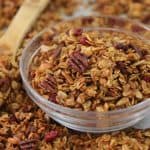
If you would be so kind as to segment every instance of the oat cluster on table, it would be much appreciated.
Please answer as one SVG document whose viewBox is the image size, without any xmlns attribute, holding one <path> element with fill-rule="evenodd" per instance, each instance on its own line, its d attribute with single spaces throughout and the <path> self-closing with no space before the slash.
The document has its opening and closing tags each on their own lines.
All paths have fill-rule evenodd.
<svg viewBox="0 0 150 150">
<path fill-rule="evenodd" d="M 119 32 L 91 29 L 76 29 L 73 28 L 67 31 L 56 33 L 56 31 L 51 30 L 43 35 L 39 50 L 34 57 L 30 65 L 29 74 L 29 79 L 30 77 L 32 87 L 38 91 L 42 96 L 48 100 L 64 106 L 86 111 L 100 111 L 100 112 L 124 108 L 134 105 L 144 100 L 149 97 L 150 93 L 150 45 L 135 37 Z M 49 37 L 46 41 L 45 37 Z"/>
<path fill-rule="evenodd" d="M 19 150 L 25 146 L 32 148 L 32 150 L 34 146 L 36 150 L 81 150 L 85 149 L 90 150 L 106 150 L 110 149 L 115 150 L 150 150 L 150 129 L 144 130 L 137 130 L 132 128 L 121 131 L 104 134 L 100 134 L 94 135 L 86 133 L 75 132 L 66 128 L 63 126 L 59 125 L 51 119 L 48 119 L 42 111 L 32 101 L 27 95 L 24 91 L 20 76 L 19 69 L 12 66 L 8 56 L 8 58 L 0 56 L 0 98 L 0 149 L 5 150 Z M 30 39 L 49 24 L 54 23 L 52 22 L 58 23 L 61 19 L 62 9 L 68 13 L 72 12 L 76 7 L 75 2 L 77 0 L 55 0 L 42 14 L 32 30 L 23 41 L 23 45 L 18 53 L 18 60 L 21 53 L 22 49 Z M 2 29 L 8 26 L 12 18 L 13 17 L 23 1 L 24 0 L 0 0 L 0 29 Z M 145 3 L 147 0 L 142 1 L 138 0 L 130 1 L 130 4 L 139 3 L 143 8 L 139 10 L 135 11 L 135 9 L 130 9 L 133 13 L 135 12 L 139 13 L 139 17 L 137 19 L 144 17 L 146 8 L 149 8 L 147 4 Z M 115 3 L 119 2 L 118 1 L 103 0 L 106 4 L 110 3 L 111 7 L 116 9 L 120 8 Z M 121 10 L 125 8 L 124 6 L 129 7 L 129 3 L 126 3 Z M 97 12 L 104 10 L 99 8 Z M 0 35 L 4 31 L 0 30 Z M 91 18 L 89 20 L 85 22 L 90 22 Z M 120 2 L 127 2 L 122 0 Z M 27 143 L 31 143 L 28 146 Z M 121 14 L 119 12 L 117 15 Z M 124 13 L 127 15 L 127 12 Z"/>
</svg>

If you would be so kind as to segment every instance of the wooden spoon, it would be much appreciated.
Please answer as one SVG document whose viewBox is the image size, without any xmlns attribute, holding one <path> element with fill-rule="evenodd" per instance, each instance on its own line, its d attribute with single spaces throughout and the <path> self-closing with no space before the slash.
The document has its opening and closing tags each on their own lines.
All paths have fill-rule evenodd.
<svg viewBox="0 0 150 150">
<path fill-rule="evenodd" d="M 50 0 L 25 0 L 14 18 L 7 30 L 0 39 L 0 55 L 10 55 L 12 60 L 13 64 L 17 64 L 15 62 L 15 57 L 18 49 L 22 41 L 26 34 L 30 29 L 37 18 L 47 5 L 48 4 Z"/>
</svg>

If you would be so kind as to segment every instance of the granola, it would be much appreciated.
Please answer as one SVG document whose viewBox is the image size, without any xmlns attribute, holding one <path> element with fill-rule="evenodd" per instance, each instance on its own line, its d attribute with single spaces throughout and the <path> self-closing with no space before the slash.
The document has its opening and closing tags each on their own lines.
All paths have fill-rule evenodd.
<svg viewBox="0 0 150 150">
<path fill-rule="evenodd" d="M 61 105 L 86 111 L 92 110 L 101 111 L 106 111 L 124 108 L 134 105 L 144 100 L 150 96 L 150 85 L 149 81 L 150 75 L 149 73 L 150 69 L 150 45 L 135 37 L 120 32 L 97 30 L 88 31 L 88 27 L 87 29 L 72 29 L 63 32 L 62 30 L 57 33 L 57 31 L 48 31 L 55 36 L 53 36 L 45 42 L 45 35 L 43 35 L 41 43 L 41 47 L 31 62 L 29 77 L 31 80 L 31 85 L 44 97 L 51 101 L 51 96 L 53 97 L 52 101 Z M 144 84 L 146 87 L 146 92 L 143 86 Z M 56 54 L 54 58 L 54 51 L 56 51 Z M 32 76 L 33 72 L 35 76 Z M 47 36 L 48 32 L 45 33 Z M 57 52 L 59 48 L 59 53 Z"/>
<path fill-rule="evenodd" d="M 140 20 L 140 21 L 149 25 L 150 25 L 150 9 L 149 4 L 150 6 L 150 1 L 148 0 L 120 0 L 116 1 L 108 0 L 96 0 L 97 3 L 96 3 L 94 7 L 95 7 L 96 11 L 97 11 L 103 14 L 110 15 L 125 15 L 129 17 L 129 18 L 136 19 Z"/>
<path fill-rule="evenodd" d="M 13 67 L 8 58 L 0 56 L 0 79 L 9 78 L 9 88 L 4 92 L 0 91 L 0 150 L 20 150 L 19 144 L 21 141 L 25 141 L 31 139 L 38 139 L 37 150 L 72 150 L 70 149 L 79 150 L 99 150 L 103 149 L 106 150 L 110 149 L 115 150 L 150 150 L 150 129 L 144 130 L 137 130 L 132 128 L 121 131 L 114 132 L 105 134 L 99 134 L 95 135 L 86 133 L 75 132 L 55 123 L 52 119 L 48 118 L 31 100 L 24 91 L 23 88 L 19 73 L 19 69 Z M 49 6 L 41 16 L 35 25 L 33 29 L 27 36 L 24 40 L 22 48 L 28 41 L 46 26 L 50 23 L 54 22 L 58 23 L 60 19 L 60 14 L 63 10 L 69 12 L 75 8 L 75 0 L 54 0 Z M 0 0 L 0 29 L 7 26 L 10 22 L 15 13 L 21 4 L 23 0 Z M 44 137 L 51 131 L 57 131 L 60 135 L 51 139 L 54 139 L 50 142 L 46 142 Z M 146 3 L 143 10 L 139 11 L 140 16 L 136 18 L 140 20 L 144 17 L 149 20 L 145 15 L 145 6 L 149 8 Z M 69 83 L 73 82 L 72 78 L 64 71 L 63 75 Z M 82 94 L 78 99 L 78 103 L 83 103 L 84 99 L 83 100 L 84 95 Z M 112 7 L 119 10 L 118 6 L 112 4 L 119 1 L 110 1 Z M 148 89 L 144 81 L 142 87 L 148 92 Z M 90 56 L 92 54 L 90 50 L 86 50 L 85 53 Z M 125 2 L 126 3 L 121 9 L 122 11 L 125 7 L 129 7 L 129 4 Z M 22 47 L 18 52 L 18 61 L 21 54 Z M 66 94 L 59 92 L 59 94 L 65 98 Z M 150 80 L 148 77 L 144 77 L 146 82 Z M 149 1 L 145 0 L 139 3 L 142 4 Z M 90 22 L 91 19 L 86 20 L 86 22 Z M 103 10 L 101 9 L 97 9 L 98 12 Z M 134 13 L 134 8 L 130 10 Z M 0 35 L 4 32 L 0 30 Z M 13 8 L 12 6 L 10 3 L 13 3 Z M 99 109 L 103 109 L 100 106 Z M 98 7 L 97 3 L 93 2 L 97 5 Z M 122 0 L 119 2 L 123 2 Z M 62 2 L 64 3 L 62 6 Z M 32 75 L 34 76 L 34 72 Z"/>
</svg>

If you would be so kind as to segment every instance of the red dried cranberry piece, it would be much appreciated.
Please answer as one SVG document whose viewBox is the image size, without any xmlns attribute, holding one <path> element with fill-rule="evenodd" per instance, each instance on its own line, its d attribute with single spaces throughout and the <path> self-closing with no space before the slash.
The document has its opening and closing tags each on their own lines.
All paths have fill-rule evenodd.
<svg viewBox="0 0 150 150">
<path fill-rule="evenodd" d="M 55 103 L 57 103 L 56 96 L 58 95 L 55 93 L 53 94 L 51 94 L 48 99 L 49 100 Z"/>
<path fill-rule="evenodd" d="M 86 37 L 81 37 L 79 42 L 81 42 L 79 43 L 86 46 L 90 46 L 91 45 Z"/>
<path fill-rule="evenodd" d="M 143 79 L 144 80 L 147 82 L 150 82 L 150 76 L 144 76 Z"/>
<path fill-rule="evenodd" d="M 82 35 L 83 30 L 80 28 L 76 29 L 75 29 L 73 33 L 74 36 L 78 36 Z"/>
<path fill-rule="evenodd" d="M 44 138 L 46 142 L 52 142 L 58 135 L 58 131 L 54 130 L 53 130 L 49 132 L 45 135 L 45 137 Z"/>
</svg>

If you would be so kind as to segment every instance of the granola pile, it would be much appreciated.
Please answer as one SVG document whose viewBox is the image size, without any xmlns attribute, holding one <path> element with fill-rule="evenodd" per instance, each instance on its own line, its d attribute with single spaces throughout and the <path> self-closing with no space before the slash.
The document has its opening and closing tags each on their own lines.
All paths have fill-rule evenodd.
<svg viewBox="0 0 150 150">
<path fill-rule="evenodd" d="M 29 70 L 29 78 L 30 78 L 32 87 L 36 89 L 40 94 L 50 101 L 54 102 L 61 105 L 86 111 L 106 111 L 123 108 L 136 104 L 149 97 L 150 93 L 150 46 L 137 38 L 119 32 L 111 31 L 95 30 L 87 31 L 80 29 L 71 29 L 66 32 L 61 31 L 60 33 L 56 33 L 56 31 L 47 32 L 43 35 L 41 45 L 38 53 L 34 57 Z"/>
<path fill-rule="evenodd" d="M 0 55 L 0 150 L 41 150 L 107 150 L 150 150 L 150 129 L 144 130 L 137 130 L 132 128 L 121 131 L 114 132 L 105 134 L 99 134 L 95 135 L 86 133 L 82 133 L 73 131 L 62 126 L 53 121 L 52 119 L 47 117 L 41 109 L 37 107 L 27 95 L 24 91 L 20 76 L 19 69 L 13 66 L 8 57 L 7 58 Z M 76 0 L 54 0 L 48 7 L 41 15 L 39 19 L 32 30 L 23 41 L 23 45 L 18 52 L 18 61 L 21 54 L 22 49 L 30 39 L 45 27 L 52 22 L 58 23 L 61 19 L 61 14 L 62 10 L 69 14 L 75 9 L 76 5 Z M 22 0 L 0 0 L 0 29 L 2 29 L 8 25 L 22 2 Z M 139 16 L 143 17 L 143 13 L 146 9 L 142 9 L 142 11 L 137 10 L 141 15 Z M 139 2 L 142 4 L 144 2 Z M 115 8 L 119 8 L 115 6 Z M 134 8 L 132 11 L 134 12 Z"/>
<path fill-rule="evenodd" d="M 125 15 L 129 17 L 130 18 L 140 20 L 142 22 L 150 25 L 150 9 L 149 4 L 150 6 L 150 1 L 148 0 L 96 0 L 95 9 L 99 12 L 103 14 L 110 15 Z"/>
</svg>

